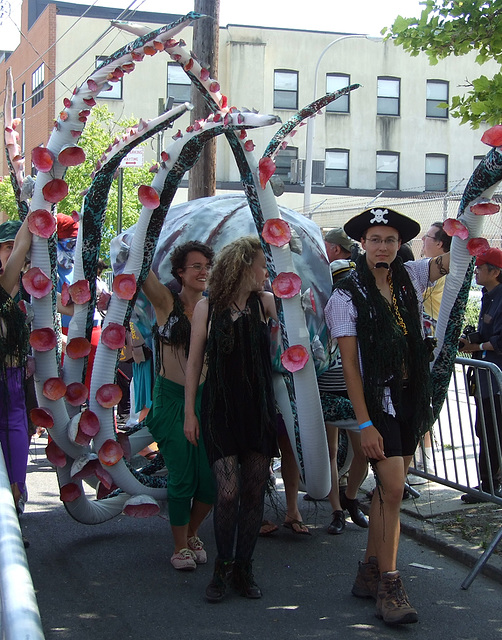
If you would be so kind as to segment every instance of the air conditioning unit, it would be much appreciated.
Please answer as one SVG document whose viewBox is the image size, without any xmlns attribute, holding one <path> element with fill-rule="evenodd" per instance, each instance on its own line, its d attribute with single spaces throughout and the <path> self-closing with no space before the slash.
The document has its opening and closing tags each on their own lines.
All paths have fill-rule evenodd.
<svg viewBox="0 0 502 640">
<path fill-rule="evenodd" d="M 291 162 L 291 169 L 290 184 L 298 184 L 303 183 L 304 179 L 305 167 L 305 159 L 292 159 Z"/>
<path fill-rule="evenodd" d="M 325 161 L 314 160 L 312 164 L 312 184 L 319 185 L 324 185 L 325 181 Z"/>
</svg>

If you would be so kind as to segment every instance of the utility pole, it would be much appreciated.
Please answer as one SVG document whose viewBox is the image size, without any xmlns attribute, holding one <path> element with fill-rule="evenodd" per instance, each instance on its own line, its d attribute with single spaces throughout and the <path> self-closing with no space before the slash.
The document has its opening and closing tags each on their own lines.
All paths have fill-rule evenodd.
<svg viewBox="0 0 502 640">
<path fill-rule="evenodd" d="M 209 17 L 200 19 L 195 22 L 193 30 L 193 50 L 200 64 L 209 70 L 212 78 L 217 79 L 218 75 L 219 29 L 219 20 L 220 0 L 194 0 L 194 10 Z M 206 144 L 198 161 L 190 171 L 188 194 L 188 200 L 215 195 L 216 189 L 216 140 L 213 139 Z M 200 119 L 207 118 L 209 111 L 200 92 L 192 86 L 191 101 L 194 107 L 191 113 L 191 124 Z"/>
</svg>

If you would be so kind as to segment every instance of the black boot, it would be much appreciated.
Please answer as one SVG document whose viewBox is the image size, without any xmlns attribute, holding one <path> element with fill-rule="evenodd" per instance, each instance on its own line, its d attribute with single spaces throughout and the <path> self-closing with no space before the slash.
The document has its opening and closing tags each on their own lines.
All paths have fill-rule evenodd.
<svg viewBox="0 0 502 640">
<path fill-rule="evenodd" d="M 215 562 L 215 566 L 212 580 L 207 587 L 205 592 L 206 600 L 209 602 L 218 602 L 222 600 L 225 595 L 227 585 L 229 582 L 232 574 L 233 564 L 234 564 L 233 560 L 222 560 L 221 558 L 217 558 Z"/>
<path fill-rule="evenodd" d="M 233 586 L 240 595 L 252 599 L 258 599 L 262 597 L 262 593 L 261 590 L 255 582 L 252 570 L 252 561 L 235 560 L 232 577 Z"/>
<path fill-rule="evenodd" d="M 344 492 L 340 492 L 340 502 L 343 510 L 347 510 L 351 518 L 353 523 L 362 528 L 368 528 L 368 521 L 363 513 L 360 508 L 359 503 L 357 498 L 353 499 L 349 499 Z"/>
</svg>

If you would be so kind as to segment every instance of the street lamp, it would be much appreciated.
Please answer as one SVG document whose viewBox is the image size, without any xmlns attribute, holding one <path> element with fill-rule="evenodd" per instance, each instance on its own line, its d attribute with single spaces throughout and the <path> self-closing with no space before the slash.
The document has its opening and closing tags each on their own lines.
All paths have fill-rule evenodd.
<svg viewBox="0 0 502 640">
<path fill-rule="evenodd" d="M 312 186 L 313 143 L 314 135 L 314 117 L 310 117 L 307 121 L 306 138 L 306 155 L 304 181 L 304 213 L 310 210 Z M 379 37 L 374 37 L 363 34 L 347 34 L 339 37 L 330 42 L 321 52 L 317 61 L 314 73 L 314 81 L 313 100 L 317 99 L 317 82 L 319 67 L 322 59 L 326 52 L 334 45 L 342 40 L 353 38 L 362 38 L 377 42 L 381 42 L 383 39 Z"/>
</svg>

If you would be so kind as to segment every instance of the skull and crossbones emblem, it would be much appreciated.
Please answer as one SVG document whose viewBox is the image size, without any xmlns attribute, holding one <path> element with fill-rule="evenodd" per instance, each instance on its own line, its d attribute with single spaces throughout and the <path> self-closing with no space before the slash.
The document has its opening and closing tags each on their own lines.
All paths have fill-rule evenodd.
<svg viewBox="0 0 502 640">
<path fill-rule="evenodd" d="M 388 213 L 387 209 L 384 210 L 380 209 L 372 209 L 370 213 L 374 215 L 373 219 L 370 220 L 370 224 L 388 224 L 388 220 L 384 218 Z"/>
</svg>

